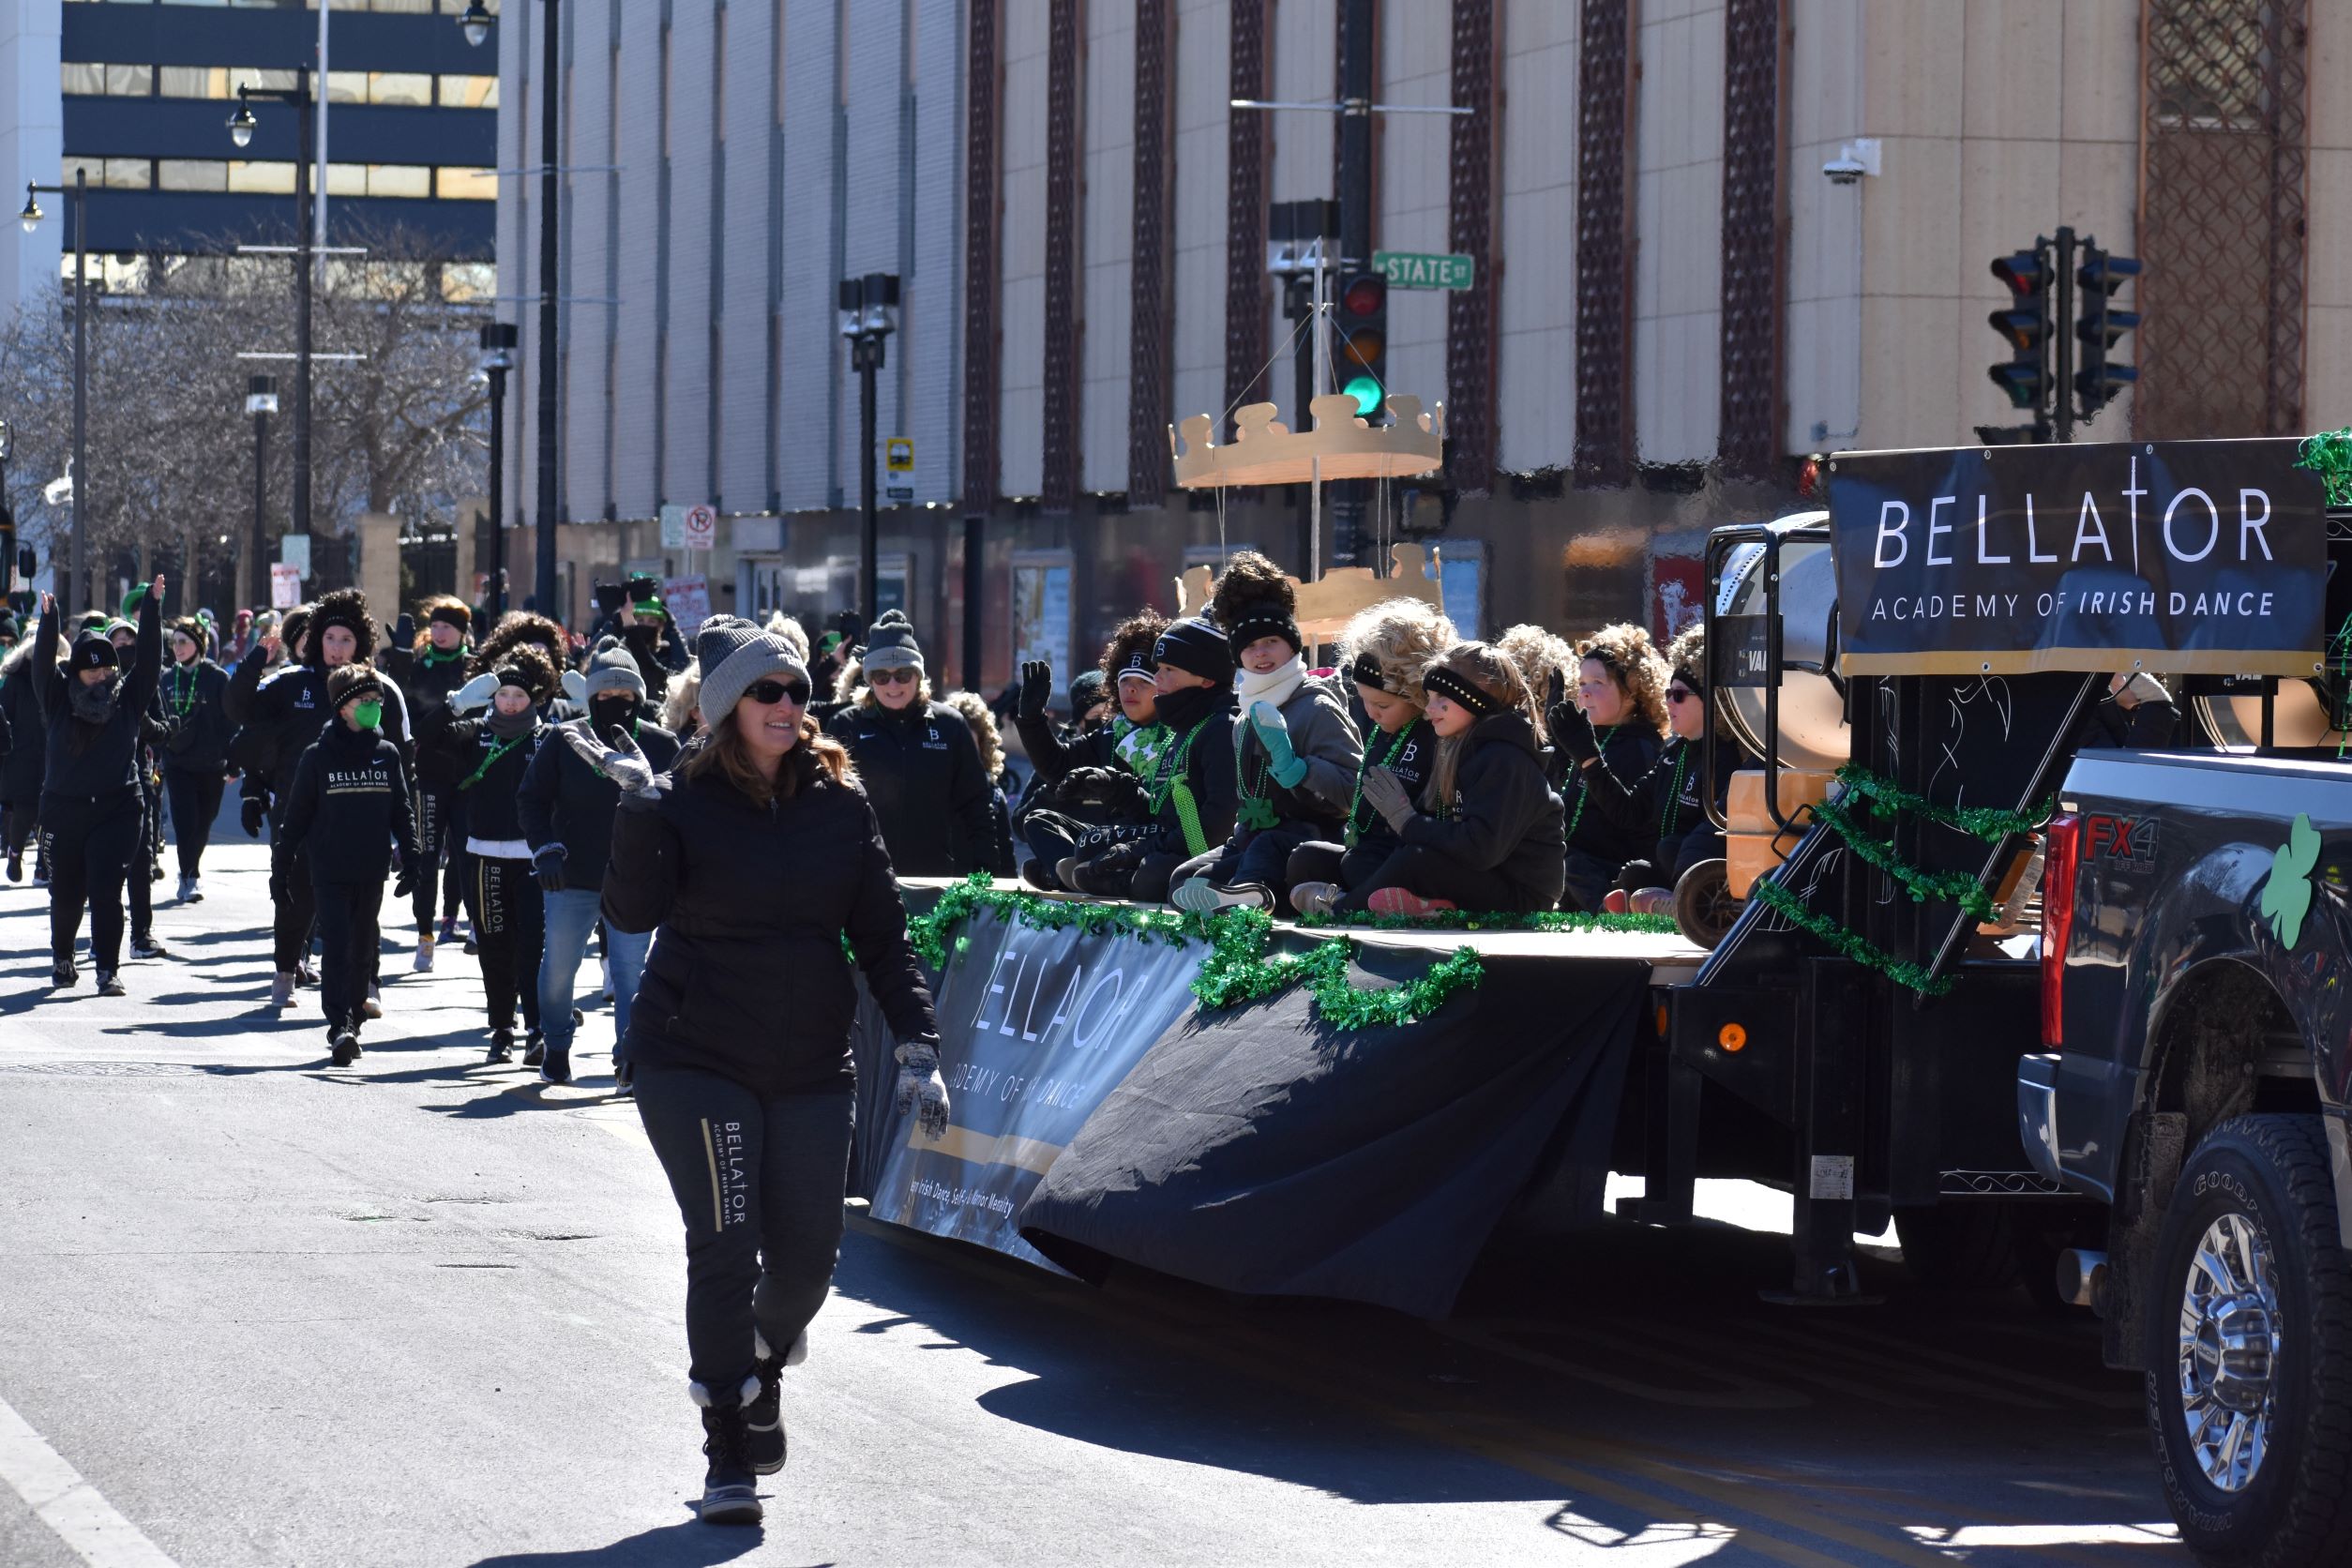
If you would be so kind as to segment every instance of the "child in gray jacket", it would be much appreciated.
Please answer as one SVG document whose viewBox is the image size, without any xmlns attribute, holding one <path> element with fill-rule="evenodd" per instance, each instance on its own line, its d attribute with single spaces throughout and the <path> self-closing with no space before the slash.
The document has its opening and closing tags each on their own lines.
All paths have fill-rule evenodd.
<svg viewBox="0 0 2352 1568">
<path fill-rule="evenodd" d="M 1234 831 L 1222 848 L 1185 863 L 1171 880 L 1170 900 L 1195 913 L 1240 905 L 1289 913 L 1286 867 L 1290 852 L 1307 842 L 1334 837 L 1345 828 L 1362 753 L 1362 740 L 1339 686 L 1305 671 L 1292 581 L 1264 556 L 1245 550 L 1232 557 L 1212 594 L 1210 616 L 1226 629 L 1239 662 L 1234 738 L 1240 805 Z"/>
</svg>

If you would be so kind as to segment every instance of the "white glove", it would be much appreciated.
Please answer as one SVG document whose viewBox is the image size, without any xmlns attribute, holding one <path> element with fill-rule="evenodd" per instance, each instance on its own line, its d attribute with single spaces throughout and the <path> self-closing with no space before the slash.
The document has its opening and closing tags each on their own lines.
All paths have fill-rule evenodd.
<svg viewBox="0 0 2352 1568">
<path fill-rule="evenodd" d="M 556 727 L 575 753 L 621 788 L 625 804 L 657 805 L 669 783 L 667 775 L 657 775 L 631 737 L 625 733 L 618 736 L 615 744 L 610 746 L 594 732 L 592 725 L 584 718 Z"/>
<path fill-rule="evenodd" d="M 575 670 L 566 670 L 561 677 L 560 685 L 565 698 L 576 706 L 585 705 L 587 694 L 584 677 L 580 672 Z"/>
<path fill-rule="evenodd" d="M 896 1093 L 896 1108 L 901 1115 L 915 1111 L 925 1135 L 936 1141 L 948 1130 L 949 1097 L 939 1073 L 938 1042 L 930 1038 L 921 1038 L 899 1045 L 894 1054 L 899 1065 Z"/>
<path fill-rule="evenodd" d="M 500 683 L 494 672 L 485 671 L 471 679 L 451 695 L 448 704 L 452 712 L 461 715 L 476 712 L 488 706 Z"/>
</svg>

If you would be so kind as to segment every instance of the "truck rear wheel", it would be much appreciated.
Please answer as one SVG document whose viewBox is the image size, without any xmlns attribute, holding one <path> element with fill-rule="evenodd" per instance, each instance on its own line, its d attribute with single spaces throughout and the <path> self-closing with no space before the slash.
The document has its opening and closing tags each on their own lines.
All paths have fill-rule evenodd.
<svg viewBox="0 0 2352 1568">
<path fill-rule="evenodd" d="M 2235 1118 L 2211 1131 L 2185 1163 L 2165 1218 L 2146 1301 L 2147 1410 L 2166 1495 L 2185 1542 L 2208 1563 L 2241 1568 L 2290 1568 L 2352 1560 L 2352 1271 L 2341 1245 L 2325 1131 L 2317 1116 L 2268 1114 Z"/>
</svg>

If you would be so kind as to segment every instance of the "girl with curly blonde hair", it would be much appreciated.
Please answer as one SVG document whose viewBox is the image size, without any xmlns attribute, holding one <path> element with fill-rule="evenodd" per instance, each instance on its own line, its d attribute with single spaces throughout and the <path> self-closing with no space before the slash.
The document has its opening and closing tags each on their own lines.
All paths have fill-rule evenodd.
<svg viewBox="0 0 2352 1568">
<path fill-rule="evenodd" d="M 1429 725 L 1439 741 L 1434 767 L 1418 806 L 1394 771 L 1377 766 L 1367 771 L 1363 792 L 1400 842 L 1360 891 L 1374 912 L 1423 915 L 1457 909 L 1479 912 L 1529 912 L 1553 908 L 1560 895 L 1562 865 L 1561 802 L 1545 776 L 1537 726 L 1537 701 L 1517 664 L 1496 646 L 1471 641 L 1455 645 L 1423 672 Z"/>
<path fill-rule="evenodd" d="M 997 717 L 982 696 L 967 690 L 952 690 L 941 700 L 965 718 L 978 751 L 982 772 L 989 783 L 992 830 L 983 849 L 979 867 L 995 876 L 1010 878 L 1016 873 L 1007 786 L 1011 779 L 1005 769 L 1005 749 Z"/>
<path fill-rule="evenodd" d="M 1341 670 L 1365 719 L 1364 741 L 1350 809 L 1339 841 L 1317 840 L 1291 852 L 1286 870 L 1291 903 L 1301 912 L 1355 912 L 1365 908 L 1364 888 L 1401 843 L 1383 817 L 1364 799 L 1364 781 L 1374 767 L 1387 768 L 1418 799 L 1436 762 L 1439 740 L 1427 718 L 1424 671 L 1459 639 L 1450 620 L 1422 600 L 1399 598 L 1366 608 L 1350 620 L 1341 636 Z"/>
<path fill-rule="evenodd" d="M 1579 642 L 1576 701 L 1554 712 L 1555 765 L 1562 771 L 1568 822 L 1563 908 L 1596 912 L 1628 863 L 1650 857 L 1657 837 L 1649 779 L 1659 760 L 1667 726 L 1664 695 L 1669 672 L 1642 626 L 1621 623 L 1604 627 Z"/>
</svg>

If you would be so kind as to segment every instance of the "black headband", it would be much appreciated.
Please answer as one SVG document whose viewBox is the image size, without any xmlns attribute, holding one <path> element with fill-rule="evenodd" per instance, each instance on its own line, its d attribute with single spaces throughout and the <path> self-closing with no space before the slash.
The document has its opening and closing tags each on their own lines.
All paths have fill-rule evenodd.
<svg viewBox="0 0 2352 1568">
<path fill-rule="evenodd" d="M 1348 664 L 1347 671 L 1349 679 L 1358 684 L 1393 695 L 1403 697 L 1410 695 L 1401 677 L 1392 681 L 1377 659 L 1368 655 L 1360 654 Z"/>
<path fill-rule="evenodd" d="M 339 710 L 355 701 L 370 697 L 382 701 L 384 689 L 379 680 L 372 676 L 355 682 L 336 701 L 336 706 Z"/>
<path fill-rule="evenodd" d="M 470 629 L 470 612 L 461 606 L 437 606 L 430 612 L 429 622 L 447 624 L 462 631 Z"/>
<path fill-rule="evenodd" d="M 1449 667 L 1440 665 L 1430 668 L 1423 677 L 1425 687 L 1432 694 L 1443 696 L 1481 717 L 1491 716 L 1506 711 L 1506 705 Z"/>
</svg>

